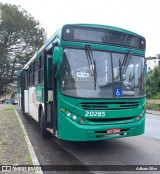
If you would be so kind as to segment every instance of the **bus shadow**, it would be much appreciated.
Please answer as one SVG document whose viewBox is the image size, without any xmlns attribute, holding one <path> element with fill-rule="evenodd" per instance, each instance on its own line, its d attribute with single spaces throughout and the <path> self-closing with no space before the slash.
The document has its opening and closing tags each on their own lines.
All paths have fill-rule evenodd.
<svg viewBox="0 0 160 174">
<path fill-rule="evenodd" d="M 83 154 L 83 153 L 87 155 L 88 154 L 98 153 L 100 156 L 100 154 L 105 152 L 107 154 L 119 153 L 119 151 L 125 152 L 131 149 L 136 149 L 135 144 L 134 146 L 135 138 L 130 137 L 128 138 L 116 139 L 110 140 L 98 141 L 80 142 L 64 141 L 60 140 L 56 140 L 58 144 L 59 144 L 64 148 L 69 151 L 76 152 Z M 130 139 L 133 139 L 133 143 L 131 143 Z"/>
</svg>

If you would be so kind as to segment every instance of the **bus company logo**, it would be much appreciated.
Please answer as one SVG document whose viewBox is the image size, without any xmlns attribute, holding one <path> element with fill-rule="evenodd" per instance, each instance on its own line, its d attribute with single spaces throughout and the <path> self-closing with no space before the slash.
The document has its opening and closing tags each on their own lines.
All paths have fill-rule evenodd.
<svg viewBox="0 0 160 174">
<path fill-rule="evenodd" d="M 2 166 L 2 172 L 5 172 L 12 171 L 12 166 Z"/>
</svg>

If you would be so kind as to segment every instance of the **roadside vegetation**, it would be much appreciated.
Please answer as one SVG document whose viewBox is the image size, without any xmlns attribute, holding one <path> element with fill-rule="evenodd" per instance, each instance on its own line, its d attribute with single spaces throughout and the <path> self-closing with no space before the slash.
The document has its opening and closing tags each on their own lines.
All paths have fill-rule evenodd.
<svg viewBox="0 0 160 174">
<path fill-rule="evenodd" d="M 15 112 L 12 106 L 3 104 L 0 108 L 0 152 L 0 164 L 9 165 L 16 165 L 14 164 L 21 165 L 33 165 L 29 152 L 27 144 L 24 137 L 23 131 L 20 126 L 20 124 L 17 117 Z"/>
<path fill-rule="evenodd" d="M 146 84 L 146 90 L 147 100 L 160 100 L 160 66 L 155 67 L 153 70 L 151 70 L 149 71 L 147 75 Z M 149 109 L 156 110 L 160 109 L 159 108 L 157 104 L 147 104 L 147 106 L 145 106 Z"/>
<path fill-rule="evenodd" d="M 5 3 L 7 4 L 0 3 L 0 95 L 2 95 L 6 93 L 7 87 L 11 84 L 16 84 L 17 74 L 20 69 L 24 66 L 38 49 L 39 47 L 43 45 L 46 35 L 44 28 L 42 28 L 39 22 L 40 21 L 35 20 L 27 11 L 19 6 L 9 4 Z"/>
<path fill-rule="evenodd" d="M 146 107 L 146 109 L 151 110 L 159 110 L 159 108 L 157 104 L 148 104 L 147 102 Z"/>
</svg>

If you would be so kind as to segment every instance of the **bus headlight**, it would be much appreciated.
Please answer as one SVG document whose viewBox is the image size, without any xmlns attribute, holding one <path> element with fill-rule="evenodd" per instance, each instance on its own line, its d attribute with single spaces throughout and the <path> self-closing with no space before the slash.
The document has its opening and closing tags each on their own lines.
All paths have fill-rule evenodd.
<svg viewBox="0 0 160 174">
<path fill-rule="evenodd" d="M 74 120 L 78 119 L 77 118 L 77 116 L 75 115 L 71 118 Z"/>
<path fill-rule="evenodd" d="M 70 111 L 69 113 L 68 111 L 67 116 L 70 117 L 71 115 Z"/>
<path fill-rule="evenodd" d="M 145 111 L 144 109 L 140 115 L 140 117 L 144 116 L 145 112 Z"/>
<path fill-rule="evenodd" d="M 65 116 L 74 121 L 77 123 L 82 124 L 84 124 L 85 120 L 84 118 L 77 116 L 70 112 L 64 108 L 61 108 L 62 114 L 63 112 Z"/>
<path fill-rule="evenodd" d="M 140 116 L 136 116 L 136 120 L 138 121 L 142 118 Z"/>
<path fill-rule="evenodd" d="M 141 113 L 140 116 L 141 118 L 143 115 L 143 113 Z"/>
</svg>

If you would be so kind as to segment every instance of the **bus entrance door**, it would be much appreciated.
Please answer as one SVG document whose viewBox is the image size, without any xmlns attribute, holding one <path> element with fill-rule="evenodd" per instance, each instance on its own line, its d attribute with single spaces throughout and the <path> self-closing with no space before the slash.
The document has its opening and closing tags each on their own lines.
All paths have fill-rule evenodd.
<svg viewBox="0 0 160 174">
<path fill-rule="evenodd" d="M 18 84 L 19 87 L 21 83 L 21 91 L 20 89 L 21 93 L 21 100 L 20 102 L 21 108 L 23 112 L 24 113 L 28 113 L 28 70 L 24 69 L 26 70 L 23 70 L 19 78 L 20 78 L 19 81 L 20 84 Z"/>
<path fill-rule="evenodd" d="M 49 128 L 52 133 L 56 136 L 57 124 L 57 120 L 56 115 L 57 117 L 56 110 L 56 88 L 55 71 L 56 73 L 55 68 L 57 68 L 53 65 L 52 60 L 52 56 L 50 55 L 45 56 L 47 57 L 46 74 L 46 115 L 46 128 Z"/>
<path fill-rule="evenodd" d="M 52 66 L 52 60 L 50 55 L 47 55 L 46 68 L 46 84 L 45 82 L 46 86 L 46 102 L 45 100 L 46 106 L 46 127 L 52 129 L 53 127 L 53 116 L 52 118 L 53 112 L 53 88 L 52 79 L 51 81 L 52 77 L 52 72 L 53 70 L 51 64 Z"/>
</svg>

